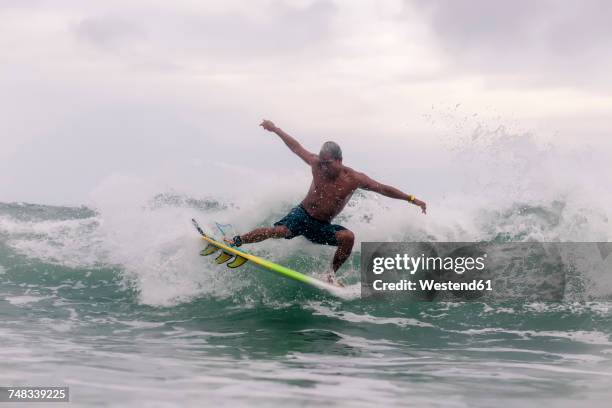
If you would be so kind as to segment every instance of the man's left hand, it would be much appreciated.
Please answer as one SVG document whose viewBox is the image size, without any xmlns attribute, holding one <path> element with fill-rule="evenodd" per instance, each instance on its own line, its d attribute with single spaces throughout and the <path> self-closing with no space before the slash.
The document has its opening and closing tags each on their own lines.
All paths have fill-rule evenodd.
<svg viewBox="0 0 612 408">
<path fill-rule="evenodd" d="M 416 198 L 413 202 L 413 203 L 421 208 L 423 214 L 427 214 L 426 213 L 427 206 L 425 202 L 417 199 Z"/>
</svg>

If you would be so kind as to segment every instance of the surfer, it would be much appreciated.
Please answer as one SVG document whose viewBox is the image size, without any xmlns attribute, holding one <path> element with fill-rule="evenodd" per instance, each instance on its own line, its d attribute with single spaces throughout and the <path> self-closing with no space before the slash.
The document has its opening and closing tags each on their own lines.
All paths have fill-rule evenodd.
<svg viewBox="0 0 612 408">
<path fill-rule="evenodd" d="M 335 246 L 337 247 L 327 279 L 329 283 L 338 284 L 335 278 L 335 273 L 351 254 L 355 238 L 354 233 L 340 225 L 330 223 L 343 209 L 356 189 L 362 189 L 372 191 L 391 198 L 403 200 L 420 207 L 423 213 L 426 213 L 426 203 L 393 187 L 378 182 L 361 173 L 343 165 L 342 151 L 337 143 L 330 141 L 324 143 L 318 155 L 308 151 L 300 143 L 269 120 L 265 120 L 260 124 L 265 130 L 277 134 L 290 150 L 310 166 L 313 178 L 308 193 L 301 203 L 295 207 L 283 218 L 270 227 L 258 228 L 245 234 L 235 236 L 232 240 L 224 239 L 229 244 L 235 246 L 258 242 L 271 238 L 282 238 L 289 239 L 302 235 L 313 243 Z"/>
</svg>

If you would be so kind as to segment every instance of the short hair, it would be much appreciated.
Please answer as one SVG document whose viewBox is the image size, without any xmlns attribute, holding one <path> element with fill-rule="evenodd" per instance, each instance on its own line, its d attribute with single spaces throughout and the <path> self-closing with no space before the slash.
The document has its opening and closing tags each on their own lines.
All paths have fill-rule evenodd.
<svg viewBox="0 0 612 408">
<path fill-rule="evenodd" d="M 332 141 L 326 141 L 322 146 L 320 151 L 320 155 L 326 154 L 337 160 L 342 160 L 342 152 L 340 146 L 336 143 Z"/>
</svg>

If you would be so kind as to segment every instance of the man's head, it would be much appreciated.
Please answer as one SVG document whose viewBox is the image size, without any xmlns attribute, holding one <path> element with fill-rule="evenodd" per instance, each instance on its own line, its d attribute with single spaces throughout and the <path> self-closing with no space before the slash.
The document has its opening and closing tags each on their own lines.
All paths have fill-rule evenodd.
<svg viewBox="0 0 612 408">
<path fill-rule="evenodd" d="M 319 154 L 319 159 L 323 173 L 327 176 L 331 178 L 337 177 L 340 173 L 342 166 L 342 152 L 340 146 L 336 143 L 332 141 L 328 141 L 323 144 Z"/>
</svg>

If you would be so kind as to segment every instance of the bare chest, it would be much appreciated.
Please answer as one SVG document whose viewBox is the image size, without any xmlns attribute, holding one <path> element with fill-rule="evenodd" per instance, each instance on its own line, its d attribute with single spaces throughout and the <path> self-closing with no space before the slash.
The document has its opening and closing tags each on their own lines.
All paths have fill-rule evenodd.
<svg viewBox="0 0 612 408">
<path fill-rule="evenodd" d="M 313 171 L 313 179 L 311 187 L 311 193 L 316 196 L 320 200 L 328 200 L 332 202 L 343 202 L 349 199 L 355 190 L 352 180 L 349 176 L 341 175 L 335 179 L 329 179 L 317 171 Z"/>
</svg>

